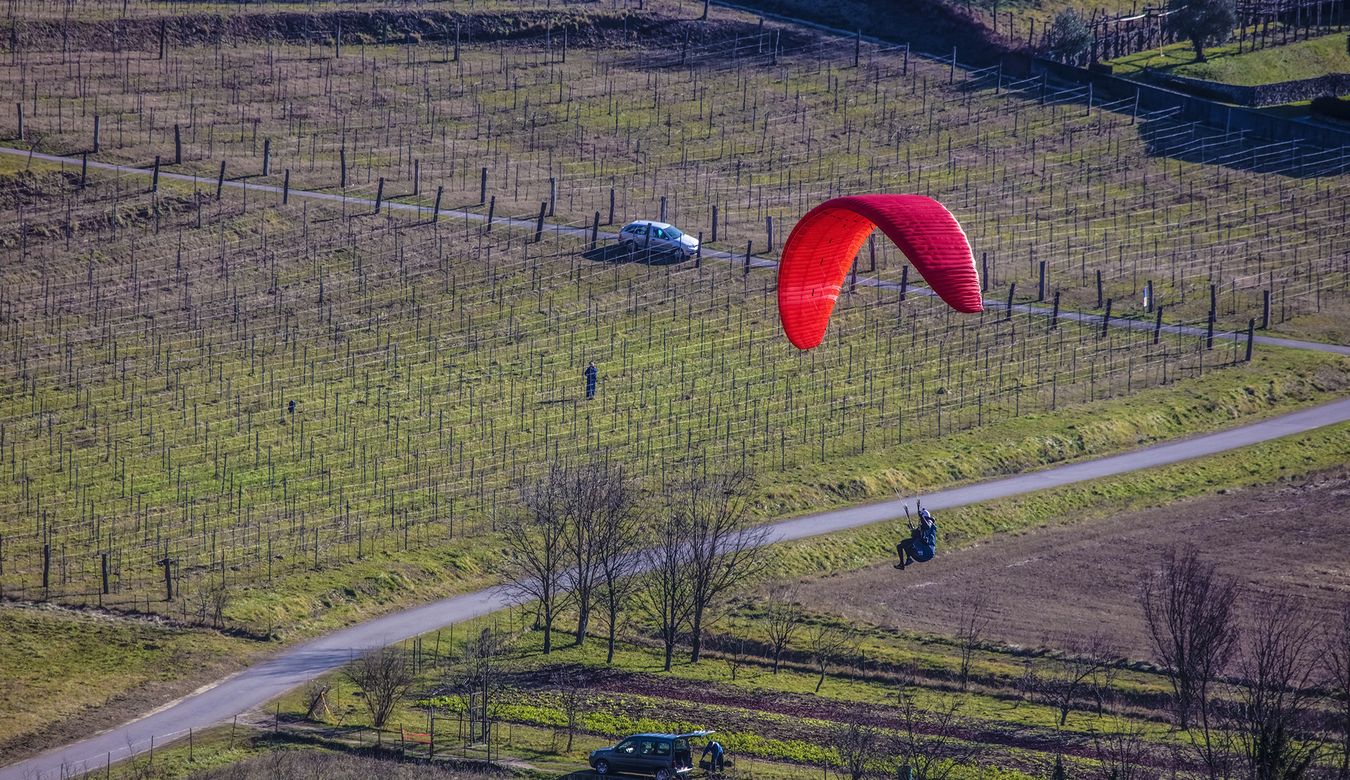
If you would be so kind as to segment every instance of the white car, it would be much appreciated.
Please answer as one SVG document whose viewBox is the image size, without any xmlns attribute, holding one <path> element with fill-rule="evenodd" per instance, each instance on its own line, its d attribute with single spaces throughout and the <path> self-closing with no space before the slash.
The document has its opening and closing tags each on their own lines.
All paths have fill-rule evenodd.
<svg viewBox="0 0 1350 780">
<path fill-rule="evenodd" d="M 629 223 L 622 228 L 619 235 L 619 246 L 625 254 L 650 251 L 653 255 L 670 253 L 678 254 L 681 259 L 687 259 L 695 255 L 700 247 L 698 239 L 667 223 L 648 220 L 639 220 Z"/>
</svg>

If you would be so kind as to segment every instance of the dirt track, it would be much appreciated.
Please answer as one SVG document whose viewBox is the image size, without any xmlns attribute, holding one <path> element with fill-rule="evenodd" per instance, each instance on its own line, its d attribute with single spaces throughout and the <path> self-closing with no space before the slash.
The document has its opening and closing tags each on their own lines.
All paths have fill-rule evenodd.
<svg viewBox="0 0 1350 780">
<path fill-rule="evenodd" d="M 1239 491 L 1181 503 L 1166 511 L 1133 512 L 1100 521 L 1049 528 L 944 554 L 930 563 L 899 572 L 889 565 L 820 580 L 802 586 L 802 602 L 824 606 L 856 620 L 929 633 L 952 633 L 962 601 L 984 593 L 992 614 L 987 636 L 1014 644 L 1061 646 L 1067 637 L 1105 633 L 1123 653 L 1135 658 L 1149 657 L 1148 641 L 1135 596 L 1142 576 L 1157 561 L 1160 550 L 1174 543 L 1193 542 L 1225 572 L 1239 578 L 1253 601 L 1283 594 L 1295 596 L 1316 614 L 1326 615 L 1350 598 L 1350 472 L 1349 468 L 1293 485 Z"/>
</svg>

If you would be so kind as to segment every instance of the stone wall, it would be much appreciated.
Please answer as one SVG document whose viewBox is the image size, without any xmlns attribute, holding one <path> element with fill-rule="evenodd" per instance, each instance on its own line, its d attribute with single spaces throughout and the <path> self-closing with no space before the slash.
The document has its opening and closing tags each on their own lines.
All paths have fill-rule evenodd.
<svg viewBox="0 0 1350 780">
<path fill-rule="evenodd" d="M 1314 78 L 1251 86 L 1239 86 L 1157 72 L 1149 73 L 1149 79 L 1207 98 L 1241 106 L 1254 107 L 1277 105 L 1298 101 L 1308 100 L 1325 95 L 1337 95 L 1350 94 L 1350 74 L 1329 74 Z"/>
</svg>

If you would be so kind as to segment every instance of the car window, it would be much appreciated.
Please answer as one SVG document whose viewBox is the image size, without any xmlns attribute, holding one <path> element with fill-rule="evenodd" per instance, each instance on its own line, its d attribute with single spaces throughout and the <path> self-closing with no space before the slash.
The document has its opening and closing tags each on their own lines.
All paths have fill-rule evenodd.
<svg viewBox="0 0 1350 780">
<path fill-rule="evenodd" d="M 657 228 L 655 231 L 655 235 L 657 238 L 664 239 L 668 237 L 667 232 L 663 229 Z"/>
<path fill-rule="evenodd" d="M 641 744 L 640 754 L 646 756 L 652 755 L 655 749 L 653 740 L 644 740 Z"/>
<path fill-rule="evenodd" d="M 647 226 L 643 225 L 636 225 L 633 232 L 637 235 L 645 235 L 647 231 Z"/>
<path fill-rule="evenodd" d="M 665 229 L 666 237 L 673 239 L 678 239 L 683 235 L 682 231 L 672 226 Z"/>
<path fill-rule="evenodd" d="M 634 740 L 625 740 L 615 747 L 615 751 L 621 753 L 632 754 L 635 750 L 637 746 L 637 742 Z"/>
<path fill-rule="evenodd" d="M 671 749 L 670 743 L 663 741 L 656 743 L 656 754 L 659 756 L 666 756 L 670 755 Z"/>
</svg>

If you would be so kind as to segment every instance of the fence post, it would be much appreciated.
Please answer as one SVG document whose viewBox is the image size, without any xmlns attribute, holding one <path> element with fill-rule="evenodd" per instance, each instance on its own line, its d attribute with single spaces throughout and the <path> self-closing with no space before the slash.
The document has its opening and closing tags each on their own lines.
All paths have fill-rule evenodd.
<svg viewBox="0 0 1350 780">
<path fill-rule="evenodd" d="M 900 285 L 899 301 L 903 302 L 907 299 L 907 294 L 909 271 L 909 265 L 907 264 L 902 267 L 902 275 Z"/>
<path fill-rule="evenodd" d="M 160 156 L 156 154 L 154 161 L 152 177 L 151 191 L 152 193 L 157 192 L 159 183 L 160 165 Z"/>
<path fill-rule="evenodd" d="M 15 102 L 18 124 L 18 140 L 22 141 L 25 135 L 24 128 L 24 112 L 22 102 Z"/>
<path fill-rule="evenodd" d="M 773 236 L 773 220 L 772 216 L 766 216 L 767 252 L 772 252 L 774 247 Z"/>
<path fill-rule="evenodd" d="M 1107 335 L 1111 314 L 1112 302 L 1111 298 L 1106 300 L 1102 320 L 1102 327 L 1101 336 L 1104 337 Z"/>
<path fill-rule="evenodd" d="M 1101 270 L 1099 269 L 1095 271 L 1097 299 L 1095 308 L 1101 308 L 1103 305 L 1103 282 Z"/>
<path fill-rule="evenodd" d="M 590 249 L 593 251 L 597 249 L 598 245 L 598 232 L 600 213 L 597 209 L 593 214 L 593 219 L 590 242 Z"/>
<path fill-rule="evenodd" d="M 710 241 L 715 242 L 717 241 L 718 231 L 718 219 L 719 211 L 718 207 L 715 203 L 712 207 L 712 215 L 711 236 Z"/>
<path fill-rule="evenodd" d="M 488 212 L 485 232 L 490 233 L 493 222 L 495 209 L 495 196 L 492 196 L 489 201 Z"/>
<path fill-rule="evenodd" d="M 1046 273 L 1046 261 L 1039 261 L 1039 272 L 1038 285 L 1037 302 L 1043 302 L 1045 297 Z"/>
<path fill-rule="evenodd" d="M 385 183 L 384 177 L 380 177 L 378 181 L 377 191 L 377 195 L 375 200 L 374 213 L 379 214 L 381 210 Z"/>
<path fill-rule="evenodd" d="M 480 171 L 480 198 L 478 204 L 479 206 L 486 202 L 487 198 L 486 194 L 488 173 L 487 167 L 482 167 Z"/>
<path fill-rule="evenodd" d="M 288 204 L 290 176 L 290 170 L 288 169 L 284 169 L 283 184 L 283 205 Z"/>
<path fill-rule="evenodd" d="M 345 146 L 341 146 L 339 151 L 340 175 L 340 187 L 345 190 L 347 186 L 347 168 Z"/>
<path fill-rule="evenodd" d="M 217 201 L 221 200 L 225 175 L 226 162 L 222 159 L 219 170 L 216 192 L 216 199 Z"/>
<path fill-rule="evenodd" d="M 1271 308 L 1271 293 L 1269 289 L 1262 290 L 1263 303 L 1262 310 L 1262 320 L 1261 329 L 1265 330 L 1269 329 Z"/>
<path fill-rule="evenodd" d="M 93 120 L 93 139 L 92 150 L 95 154 L 100 152 L 100 138 L 101 120 L 99 115 L 94 115 Z"/>
<path fill-rule="evenodd" d="M 1160 341 L 1160 337 L 1162 324 L 1163 312 L 1164 307 L 1160 304 L 1156 309 L 1155 323 L 1154 326 L 1153 342 L 1156 346 Z"/>
<path fill-rule="evenodd" d="M 1252 358 L 1254 336 L 1255 322 L 1254 318 L 1249 320 L 1247 330 L 1247 338 L 1244 362 L 1250 362 Z"/>
<path fill-rule="evenodd" d="M 752 241 L 747 241 L 747 245 L 744 257 L 743 270 L 743 276 L 748 275 L 750 271 L 750 262 L 752 247 Z"/>
<path fill-rule="evenodd" d="M 1056 289 L 1053 300 L 1053 305 L 1050 329 L 1053 331 L 1057 329 L 1057 322 L 1060 306 L 1060 291 Z"/>
<path fill-rule="evenodd" d="M 548 216 L 552 218 L 555 214 L 555 208 L 557 188 L 557 181 L 556 177 L 549 177 L 549 184 Z"/>
<path fill-rule="evenodd" d="M 541 242 L 542 238 L 544 223 L 548 203 L 541 201 L 539 213 L 537 219 L 534 240 L 535 243 Z"/>
<path fill-rule="evenodd" d="M 262 165 L 262 175 L 265 176 L 270 175 L 270 138 L 265 138 L 264 141 L 263 160 Z"/>
<path fill-rule="evenodd" d="M 413 195 L 416 196 L 420 195 L 420 158 L 414 161 Z"/>
<path fill-rule="evenodd" d="M 701 268 L 703 237 L 702 231 L 699 231 L 698 236 L 698 246 L 695 252 L 695 269 Z"/>
<path fill-rule="evenodd" d="M 1006 312 L 1005 319 L 1011 320 L 1012 315 L 1012 309 L 1016 283 L 1011 281 L 1009 288 L 1006 305 Z"/>
<path fill-rule="evenodd" d="M 182 159 L 181 126 L 175 123 L 174 130 L 174 138 L 175 152 L 174 165 L 181 165 Z"/>
<path fill-rule="evenodd" d="M 443 185 L 438 185 L 433 207 L 432 219 L 433 223 L 438 221 L 440 215 L 443 192 Z"/>
<path fill-rule="evenodd" d="M 615 190 L 612 186 L 609 191 L 609 198 L 608 219 L 606 225 L 614 225 L 615 207 Z"/>
</svg>

